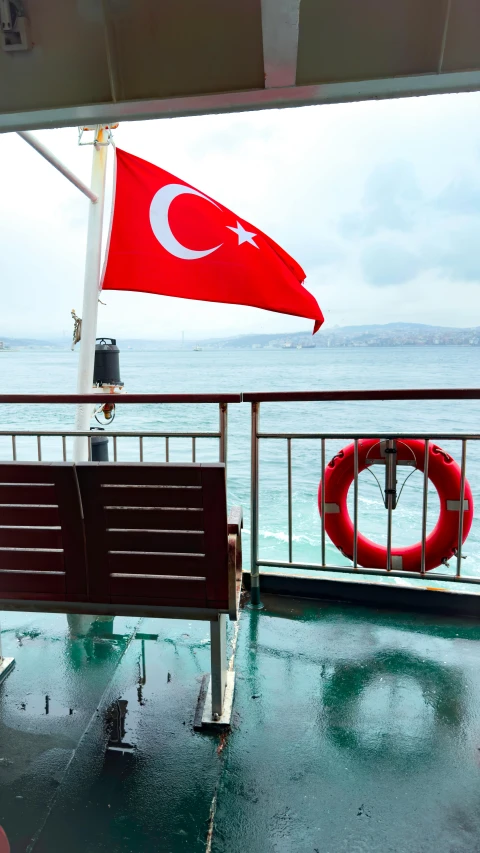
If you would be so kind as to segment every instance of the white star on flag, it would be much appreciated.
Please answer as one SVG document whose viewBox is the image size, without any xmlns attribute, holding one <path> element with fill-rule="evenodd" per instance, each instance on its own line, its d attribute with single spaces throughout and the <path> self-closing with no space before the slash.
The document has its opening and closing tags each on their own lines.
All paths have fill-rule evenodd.
<svg viewBox="0 0 480 853">
<path fill-rule="evenodd" d="M 247 242 L 254 246 L 254 247 L 259 248 L 254 241 L 254 237 L 256 236 L 256 232 L 248 232 L 241 224 L 237 219 L 237 227 L 229 226 L 225 226 L 230 230 L 237 234 L 238 238 L 238 245 Z"/>
</svg>

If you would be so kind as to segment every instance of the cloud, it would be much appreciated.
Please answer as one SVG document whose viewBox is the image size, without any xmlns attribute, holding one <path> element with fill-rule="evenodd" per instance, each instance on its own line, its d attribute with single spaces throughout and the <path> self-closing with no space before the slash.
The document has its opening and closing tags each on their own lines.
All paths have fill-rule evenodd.
<svg viewBox="0 0 480 853">
<path fill-rule="evenodd" d="M 480 284 L 480 253 L 479 248 L 480 226 L 480 218 L 473 223 L 465 224 L 461 227 L 452 228 L 449 235 L 449 244 L 440 244 L 439 249 L 438 268 L 443 276 L 453 281 L 463 280 Z"/>
<path fill-rule="evenodd" d="M 435 199 L 433 203 L 434 208 L 445 214 L 455 214 L 478 217 L 480 216 L 480 182 L 473 176 L 460 175 L 450 182 L 440 194 Z"/>
<path fill-rule="evenodd" d="M 363 250 L 361 257 L 361 261 L 364 277 L 368 283 L 378 287 L 401 284 L 409 281 L 416 277 L 422 268 L 421 259 L 412 252 L 398 244 L 379 240 L 366 246 Z"/>
<path fill-rule="evenodd" d="M 360 236 L 371 236 L 382 230 L 409 231 L 414 227 L 417 209 L 423 199 L 412 163 L 401 160 L 381 164 L 373 169 L 366 180 L 361 210 L 347 213 L 340 217 L 339 230 L 345 237 Z"/>
</svg>

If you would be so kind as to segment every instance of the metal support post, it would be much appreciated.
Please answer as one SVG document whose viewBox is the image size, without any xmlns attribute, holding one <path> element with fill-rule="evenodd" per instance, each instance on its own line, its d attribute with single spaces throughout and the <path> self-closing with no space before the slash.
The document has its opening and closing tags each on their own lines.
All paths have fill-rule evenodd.
<svg viewBox="0 0 480 853">
<path fill-rule="evenodd" d="M 220 434 L 219 453 L 219 461 L 224 463 L 227 468 L 228 439 L 227 441 L 228 432 L 227 434 L 228 424 L 228 403 L 219 403 L 219 430 Z"/>
<path fill-rule="evenodd" d="M 396 508 L 396 463 L 397 455 L 396 442 L 393 438 L 387 441 L 385 449 L 385 505 L 388 511 L 387 526 L 387 571 L 391 571 L 392 567 L 392 510 Z"/>
<path fill-rule="evenodd" d="M 226 631 L 226 614 L 219 614 L 217 619 L 211 621 L 211 686 L 212 708 L 212 716 L 213 720 L 217 720 L 222 717 L 227 677 Z"/>
<path fill-rule="evenodd" d="M 101 262 L 102 234 L 105 196 L 105 185 L 108 143 L 109 136 L 104 126 L 97 126 L 93 151 L 91 185 L 92 192 L 97 196 L 98 201 L 90 205 L 86 256 L 82 321 L 82 335 L 77 378 L 77 393 L 82 394 L 90 393 L 92 389 L 97 323 Z M 75 427 L 79 431 L 85 431 L 89 429 L 92 412 L 92 405 L 82 404 L 77 407 Z M 76 436 L 74 444 L 74 461 L 86 461 L 88 457 L 88 441 L 86 437 Z"/>
<path fill-rule="evenodd" d="M 260 597 L 260 587 L 258 557 L 258 531 L 259 509 L 259 444 L 258 435 L 260 411 L 260 403 L 252 403 L 251 426 L 251 596 L 250 607 L 262 608 Z"/>
<path fill-rule="evenodd" d="M 13 668 L 15 663 L 14 658 L 5 658 L 2 656 L 1 635 L 0 631 L 0 684 L 7 675 L 8 675 Z"/>
</svg>

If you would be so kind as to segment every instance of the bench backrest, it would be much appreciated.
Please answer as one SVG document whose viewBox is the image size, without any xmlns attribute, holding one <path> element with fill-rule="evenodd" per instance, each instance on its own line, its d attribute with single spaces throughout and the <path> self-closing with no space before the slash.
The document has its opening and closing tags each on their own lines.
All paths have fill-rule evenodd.
<svg viewBox="0 0 480 853">
<path fill-rule="evenodd" d="M 203 608 L 217 610 L 229 610 L 227 517 L 225 466 L 220 464 L 204 464 L 89 463 L 0 463 L 0 599 L 68 601 L 87 601 L 99 603 Z"/>
<path fill-rule="evenodd" d="M 0 463 L 0 597 L 7 599 L 66 600 L 77 601 L 87 599 L 87 582 L 85 566 L 85 547 L 80 498 L 75 469 L 71 463 Z"/>
<path fill-rule="evenodd" d="M 228 552 L 225 466 L 221 464 L 80 463 L 76 466 L 84 511 L 89 573 L 89 599 L 96 602 L 205 607 L 215 609 L 228 609 Z"/>
</svg>

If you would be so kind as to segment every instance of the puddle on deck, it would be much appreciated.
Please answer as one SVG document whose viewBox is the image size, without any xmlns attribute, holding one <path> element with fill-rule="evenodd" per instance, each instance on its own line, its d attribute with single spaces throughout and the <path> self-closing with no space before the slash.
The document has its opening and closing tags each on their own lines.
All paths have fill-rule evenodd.
<svg viewBox="0 0 480 853">
<path fill-rule="evenodd" d="M 167 620 L 92 620 L 40 614 L 2 614 L 3 653 L 16 656 L 16 667 L 0 688 L 0 820 L 10 839 L 13 853 L 81 853 L 144 851 L 148 853 L 196 853 L 208 849 L 215 853 L 367 853 L 468 853 L 480 850 L 480 667 L 480 625 L 464 620 L 375 611 L 355 607 L 267 597 L 265 611 L 243 611 L 236 654 L 237 679 L 232 733 L 225 737 L 193 733 L 193 720 L 202 674 L 209 669 L 208 623 Z"/>
</svg>

